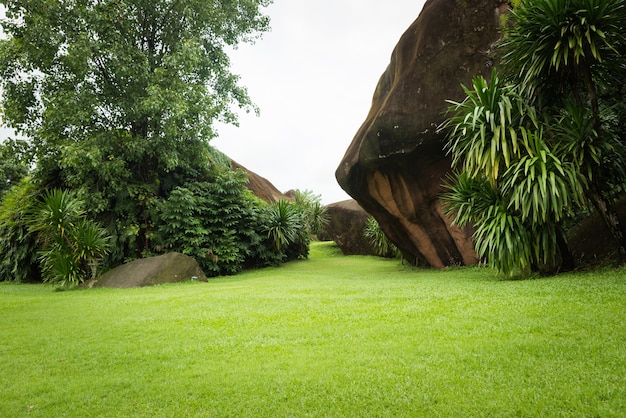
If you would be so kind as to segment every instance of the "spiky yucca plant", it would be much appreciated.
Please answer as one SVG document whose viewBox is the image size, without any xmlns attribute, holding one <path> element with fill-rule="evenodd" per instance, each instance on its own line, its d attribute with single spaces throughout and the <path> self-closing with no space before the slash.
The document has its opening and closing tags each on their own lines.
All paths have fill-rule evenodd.
<svg viewBox="0 0 626 418">
<path fill-rule="evenodd" d="M 37 233 L 40 237 L 43 247 L 39 255 L 44 280 L 59 284 L 64 287 L 79 284 L 95 276 L 98 260 L 105 256 L 109 250 L 109 238 L 105 230 L 93 221 L 86 219 L 83 204 L 73 192 L 58 189 L 54 189 L 44 193 L 40 200 L 36 203 L 28 217 L 29 230 L 33 233 Z"/>
</svg>

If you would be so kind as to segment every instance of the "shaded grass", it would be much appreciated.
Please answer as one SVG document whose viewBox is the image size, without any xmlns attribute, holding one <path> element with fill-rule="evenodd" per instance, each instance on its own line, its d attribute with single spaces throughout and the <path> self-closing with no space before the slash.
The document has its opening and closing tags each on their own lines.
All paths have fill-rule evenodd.
<svg viewBox="0 0 626 418">
<path fill-rule="evenodd" d="M 193 282 L 139 289 L 95 289 L 55 293 L 46 285 L 0 284 L 0 400 L 0 416 L 603 416 L 621 416 L 626 409 L 626 269 L 574 274 L 538 280 L 500 281 L 490 269 L 414 270 L 393 261 L 366 257 L 342 257 L 331 243 L 314 244 L 309 260 L 200 283 Z"/>
</svg>

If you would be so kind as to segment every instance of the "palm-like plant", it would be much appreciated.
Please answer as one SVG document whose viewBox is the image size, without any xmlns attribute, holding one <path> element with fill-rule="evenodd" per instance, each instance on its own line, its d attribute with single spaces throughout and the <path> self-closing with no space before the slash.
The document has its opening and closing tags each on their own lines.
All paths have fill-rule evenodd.
<svg viewBox="0 0 626 418">
<path fill-rule="evenodd" d="M 55 189 L 45 193 L 29 214 L 28 221 L 30 231 L 39 234 L 44 247 L 40 253 L 40 258 L 44 280 L 53 282 L 64 286 L 81 283 L 85 280 L 94 277 L 96 273 L 97 261 L 107 254 L 109 247 L 109 238 L 104 229 L 92 221 L 85 218 L 85 213 L 82 202 L 74 193 L 63 190 Z"/>
<path fill-rule="evenodd" d="M 612 179 L 602 179 L 596 174 L 600 169 L 606 173 L 621 173 L 623 170 L 600 167 L 611 163 L 619 165 L 624 159 L 610 157 L 612 150 L 620 149 L 616 136 L 607 130 L 602 120 L 599 92 L 601 88 L 608 91 L 620 89 L 626 72 L 624 57 L 626 50 L 626 5 L 623 0 L 525 0 L 512 12 L 513 23 L 507 31 L 501 46 L 504 50 L 502 65 L 511 82 L 520 85 L 526 101 L 539 103 L 542 113 L 547 114 L 547 123 L 552 135 L 552 147 L 562 160 L 574 162 L 587 179 L 585 194 L 600 214 L 620 247 L 622 258 L 626 262 L 626 241 L 621 229 L 617 215 L 610 202 L 605 196 L 604 184 L 617 182 Z"/>
<path fill-rule="evenodd" d="M 462 227 L 476 225 L 480 220 L 483 214 L 493 205 L 497 205 L 501 198 L 498 189 L 491 185 L 484 175 L 472 176 L 465 171 L 463 171 L 449 175 L 444 185 L 444 192 L 440 197 L 444 205 L 445 214 L 454 216 L 453 223 Z"/>
<path fill-rule="evenodd" d="M 35 205 L 30 216 L 30 228 L 32 232 L 41 232 L 44 238 L 48 240 L 57 240 L 60 244 L 69 240 L 68 231 L 74 227 L 74 223 L 84 215 L 85 213 L 82 203 L 73 193 L 57 189 L 53 189 L 44 193 L 40 202 Z"/>
<path fill-rule="evenodd" d="M 594 115 L 599 116 L 596 82 L 593 75 L 603 78 L 612 78 L 624 71 L 621 55 L 626 45 L 626 6 L 622 0 L 523 0 L 512 12 L 513 25 L 508 28 L 504 40 L 501 44 L 505 52 L 502 61 L 503 66 L 511 76 L 518 81 L 530 98 L 539 88 L 544 95 L 567 91 L 577 84 L 582 83 L 586 90 Z"/>
<path fill-rule="evenodd" d="M 519 212 L 523 220 L 528 220 L 534 224 L 557 223 L 562 221 L 573 209 L 584 205 L 584 189 L 586 182 L 575 163 L 561 161 L 552 151 L 543 139 L 543 130 L 535 132 L 524 131 L 523 139 L 525 151 L 521 158 L 510 167 L 505 174 L 502 184 L 502 193 L 507 197 L 510 207 Z"/>
<path fill-rule="evenodd" d="M 489 83 L 482 75 L 474 77 L 471 88 L 461 85 L 467 97 L 463 102 L 448 101 L 451 105 L 448 110 L 450 116 L 442 126 L 441 130 L 449 130 L 448 141 L 444 148 L 452 155 L 453 165 L 463 164 L 465 170 L 473 177 L 481 173 L 495 186 L 499 175 L 510 165 L 511 161 L 519 158 L 521 150 L 518 138 L 519 127 L 528 121 L 532 122 L 536 120 L 531 107 L 527 107 L 521 100 L 512 86 L 504 85 L 494 69 Z"/>
<path fill-rule="evenodd" d="M 509 274 L 516 272 L 526 274 L 545 265 L 555 270 L 560 260 L 567 261 L 567 267 L 572 266 L 560 222 L 576 207 L 583 204 L 582 190 L 585 183 L 574 163 L 561 161 L 544 140 L 543 132 L 533 107 L 522 100 L 513 87 L 501 86 L 496 76 L 492 74 L 492 85 L 480 77 L 474 79 L 474 90 L 465 89 L 469 99 L 453 107 L 453 115 L 445 125 L 450 128 L 447 147 L 457 165 L 461 166 L 460 173 L 450 178 L 442 198 L 448 212 L 454 214 L 454 223 L 461 226 L 472 225 L 476 227 L 474 236 L 477 255 L 486 259 L 502 273 Z M 475 100 L 486 95 L 497 102 L 486 111 L 485 100 Z M 499 117 L 493 117 L 493 109 L 499 109 Z M 503 174 L 497 174 L 503 164 Z M 480 148 L 481 152 L 472 152 Z M 501 88 L 505 93 L 498 93 Z M 514 147 L 514 152 L 507 152 Z"/>
<path fill-rule="evenodd" d="M 393 244 L 382 230 L 379 223 L 373 216 L 369 216 L 366 221 L 365 227 L 363 233 L 373 249 L 376 255 L 389 258 L 397 256 L 400 252 L 398 248 Z"/>
<path fill-rule="evenodd" d="M 282 199 L 268 206 L 265 219 L 267 223 L 265 228 L 269 239 L 271 240 L 276 251 L 281 252 L 287 246 L 297 241 L 305 227 L 303 216 L 301 211 L 294 204 Z"/>
<path fill-rule="evenodd" d="M 295 204 L 301 208 L 305 218 L 306 226 L 311 234 L 315 235 L 323 229 L 329 222 L 329 217 L 325 206 L 321 202 L 321 196 L 315 194 L 309 190 L 304 191 L 296 190 L 295 195 Z"/>
<path fill-rule="evenodd" d="M 474 236 L 476 243 L 475 247 L 479 258 L 484 258 L 501 273 L 510 276 L 515 274 L 528 275 L 533 269 L 533 256 L 535 252 L 532 245 L 532 233 L 527 222 L 524 222 L 518 214 L 508 209 L 505 201 L 501 201 L 488 207 L 486 211 L 480 215 L 480 219 L 476 226 Z"/>
</svg>

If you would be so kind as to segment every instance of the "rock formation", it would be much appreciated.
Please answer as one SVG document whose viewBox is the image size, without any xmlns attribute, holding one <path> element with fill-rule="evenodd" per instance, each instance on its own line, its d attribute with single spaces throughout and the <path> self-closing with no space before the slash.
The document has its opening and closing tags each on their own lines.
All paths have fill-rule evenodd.
<svg viewBox="0 0 626 418">
<path fill-rule="evenodd" d="M 258 197 L 268 203 L 272 203 L 282 199 L 291 199 L 279 191 L 269 180 L 249 170 L 243 166 L 232 160 L 231 161 L 232 169 L 242 169 L 247 173 L 248 180 L 247 188 L 253 192 Z"/>
<path fill-rule="evenodd" d="M 327 213 L 329 217 L 329 222 L 322 232 L 317 235 L 320 240 L 333 240 L 341 250 L 344 255 L 374 255 L 373 250 L 364 235 L 364 231 L 369 214 L 354 200 L 350 199 L 344 201 L 333 203 L 326 206 Z"/>
<path fill-rule="evenodd" d="M 471 264 L 476 261 L 470 238 L 470 233 L 452 226 L 443 212 L 438 196 L 442 190 L 442 180 L 450 171 L 450 160 L 442 150 L 443 136 L 436 131 L 445 118 L 446 100 L 462 100 L 464 96 L 460 84 L 469 85 L 476 74 L 489 75 L 493 64 L 490 52 L 494 43 L 500 37 L 500 14 L 508 10 L 506 3 L 490 0 L 428 0 L 418 18 L 403 35 L 392 54 L 390 64 L 380 79 L 375 91 L 370 112 L 355 136 L 336 172 L 338 182 L 366 211 L 374 216 L 390 239 L 401 249 L 407 258 L 413 257 L 417 263 L 438 267 L 457 264 Z"/>
<path fill-rule="evenodd" d="M 109 287 L 122 288 L 139 287 L 184 281 L 192 279 L 206 281 L 206 276 L 194 258 L 180 253 L 172 252 L 160 256 L 138 259 L 115 268 L 107 272 L 88 284 L 89 287 Z"/>
</svg>

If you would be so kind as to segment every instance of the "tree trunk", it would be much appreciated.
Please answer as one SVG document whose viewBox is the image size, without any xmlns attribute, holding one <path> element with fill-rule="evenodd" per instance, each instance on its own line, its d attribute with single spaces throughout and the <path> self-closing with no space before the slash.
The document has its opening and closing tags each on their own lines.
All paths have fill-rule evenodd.
<svg viewBox="0 0 626 418">
<path fill-rule="evenodd" d="M 583 76 L 586 87 L 589 100 L 591 107 L 594 120 L 594 127 L 600 137 L 601 134 L 601 122 L 599 106 L 599 102 L 598 98 L 597 91 L 591 72 L 591 70 L 587 64 L 582 64 L 582 70 Z"/>
<path fill-rule="evenodd" d="M 561 262 L 560 266 L 559 271 L 563 272 L 572 271 L 576 266 L 574 258 L 570 250 L 567 242 L 564 235 L 565 233 L 560 229 L 557 234 L 557 244 L 561 258 Z"/>
<path fill-rule="evenodd" d="M 624 238 L 624 234 L 620 224 L 619 218 L 614 208 L 600 192 L 598 191 L 596 186 L 592 186 L 592 190 L 589 191 L 588 196 L 609 230 L 611 235 L 617 244 L 621 263 L 626 263 L 626 242 Z"/>
</svg>

